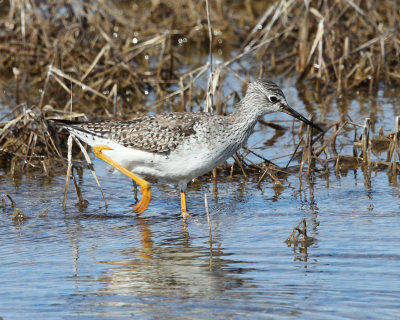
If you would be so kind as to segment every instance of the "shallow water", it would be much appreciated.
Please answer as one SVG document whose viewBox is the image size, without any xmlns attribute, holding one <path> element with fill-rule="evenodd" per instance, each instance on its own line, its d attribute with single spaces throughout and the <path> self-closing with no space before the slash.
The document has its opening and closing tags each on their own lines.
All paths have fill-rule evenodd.
<svg viewBox="0 0 400 320">
<path fill-rule="evenodd" d="M 1 279 L 0 308 L 3 318 L 40 318 L 101 316 L 112 318 L 139 316 L 143 318 L 156 318 L 265 317 L 268 313 L 271 317 L 332 318 L 342 317 L 359 318 L 394 318 L 399 315 L 400 278 L 399 273 L 400 252 L 397 245 L 400 240 L 397 228 L 400 224 L 398 189 L 388 184 L 386 175 L 380 172 L 374 179 L 374 189 L 364 188 L 362 173 L 351 174 L 338 180 L 332 179 L 328 188 L 324 181 L 317 181 L 308 191 L 298 192 L 296 177 L 288 178 L 288 187 L 278 196 L 267 183 L 258 191 L 251 183 L 237 182 L 225 183 L 218 186 L 218 204 L 210 191 L 212 184 L 206 183 L 198 190 L 191 190 L 189 198 L 190 217 L 185 225 L 179 217 L 177 196 L 174 191 L 154 188 L 154 199 L 149 209 L 140 218 L 131 213 L 131 193 L 121 194 L 119 183 L 104 183 L 105 192 L 109 195 L 110 208 L 108 214 L 104 213 L 98 190 L 89 184 L 90 176 L 85 172 L 85 194 L 90 203 L 81 213 L 70 203 L 65 213 L 58 207 L 64 181 L 62 177 L 55 179 L 49 187 L 25 177 L 13 194 L 14 199 L 30 218 L 22 223 L 13 223 L 10 209 L 2 214 L 0 229 Z M 303 217 L 307 218 L 309 236 L 316 238 L 309 248 L 289 248 L 284 240 Z M 210 249 L 207 223 L 203 206 L 203 192 L 207 192 L 210 205 L 213 244 Z M 43 209 L 52 206 L 45 217 L 38 216 Z M 14 187 L 6 181 L 7 191 Z"/>
<path fill-rule="evenodd" d="M 373 172 L 370 178 L 360 169 L 335 176 L 333 166 L 328 178 L 316 175 L 311 183 L 304 178 L 301 185 L 296 174 L 283 179 L 284 189 L 276 189 L 269 180 L 262 182 L 259 189 L 253 180 L 246 181 L 241 177 L 219 179 L 217 184 L 205 178 L 189 187 L 188 204 L 190 216 L 185 224 L 179 216 L 179 195 L 173 186 L 153 184 L 153 199 L 148 210 L 138 217 L 133 213 L 133 188 L 129 180 L 120 174 L 110 175 L 108 166 L 95 159 L 95 167 L 109 203 L 108 213 L 89 170 L 84 170 L 79 182 L 88 204 L 86 208 L 78 207 L 71 183 L 66 211 L 61 209 L 65 176 L 48 179 L 23 176 L 18 181 L 0 171 L 0 193 L 9 193 L 29 219 L 22 222 L 13 222 L 10 204 L 0 215 L 0 316 L 5 319 L 48 318 L 130 318 L 134 316 L 141 319 L 278 318 L 327 319 L 348 318 L 361 319 L 394 319 L 400 317 L 400 233 L 399 188 L 385 172 Z M 259 125 L 248 144 L 269 159 L 294 151 L 294 145 L 289 131 L 265 149 L 264 143 L 274 136 L 274 130 Z M 288 246 L 285 240 L 302 218 L 306 218 L 308 235 L 314 239 L 309 246 Z M 388 99 L 381 96 L 377 110 L 380 124 L 390 128 L 396 111 Z M 354 118 L 366 117 L 359 101 L 352 101 L 348 112 Z M 204 204 L 204 193 L 208 198 L 213 242 L 211 246 Z M 326 120 L 337 120 L 339 115 L 334 107 L 324 115 Z M 288 100 L 296 101 L 296 91 L 287 83 Z M 342 150 L 352 150 L 345 136 L 342 140 Z M 275 115 L 266 119 L 287 120 L 287 116 Z M 306 115 L 305 107 L 298 103 L 298 110 Z M 285 166 L 287 158 L 273 160 Z M 291 127 L 291 122 L 282 122 L 283 126 Z M 48 207 L 47 215 L 39 216 Z"/>
</svg>

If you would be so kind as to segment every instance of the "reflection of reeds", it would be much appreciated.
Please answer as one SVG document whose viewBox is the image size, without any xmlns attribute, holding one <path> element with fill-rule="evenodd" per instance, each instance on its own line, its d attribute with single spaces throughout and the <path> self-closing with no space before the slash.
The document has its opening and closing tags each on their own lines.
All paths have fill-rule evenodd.
<svg viewBox="0 0 400 320">
<path fill-rule="evenodd" d="M 315 239 L 307 235 L 307 223 L 305 218 L 303 218 L 296 227 L 294 227 L 292 232 L 291 233 L 287 238 L 285 242 L 290 248 L 293 244 L 293 249 L 295 252 L 297 247 L 300 247 L 300 251 L 303 255 L 305 260 L 307 260 L 307 248 L 312 245 L 315 241 Z"/>
<path fill-rule="evenodd" d="M 8 194 L 5 194 L 1 195 L 2 206 L 2 210 L 5 211 L 6 209 L 6 199 L 8 199 L 12 208 L 13 208 L 17 205 L 16 204 L 12 197 Z"/>
</svg>

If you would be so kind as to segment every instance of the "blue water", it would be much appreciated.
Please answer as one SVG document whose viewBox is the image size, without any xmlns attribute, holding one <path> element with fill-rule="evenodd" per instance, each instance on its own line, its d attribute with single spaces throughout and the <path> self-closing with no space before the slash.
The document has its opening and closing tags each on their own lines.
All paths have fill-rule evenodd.
<svg viewBox="0 0 400 320">
<path fill-rule="evenodd" d="M 257 186 L 257 177 L 246 180 L 241 176 L 219 178 L 216 184 L 209 178 L 203 178 L 189 186 L 188 199 L 189 217 L 185 224 L 180 217 L 179 196 L 174 186 L 156 184 L 152 186 L 153 198 L 148 210 L 139 216 L 132 212 L 134 205 L 132 183 L 122 174 L 109 174 L 109 166 L 95 159 L 95 167 L 109 204 L 107 213 L 91 172 L 85 169 L 78 180 L 88 207 L 78 206 L 71 182 L 66 211 L 61 206 L 66 176 L 47 177 L 25 175 L 17 179 L 0 170 L 0 194 L 9 193 L 29 219 L 22 222 L 12 221 L 13 209 L 6 199 L 6 210 L 0 210 L 0 316 L 4 319 L 87 319 L 96 318 L 113 319 L 128 318 L 153 319 L 286 319 L 398 319 L 400 315 L 400 205 L 398 180 L 391 178 L 385 171 L 365 175 L 361 169 L 344 171 L 335 176 L 334 162 L 330 162 L 329 173 L 316 172 L 310 182 L 304 175 L 300 182 L 297 173 L 281 179 L 284 188 L 276 188 L 269 178 Z M 266 118 L 275 120 L 288 129 L 277 140 L 271 140 L 276 132 L 272 129 L 259 124 L 248 143 L 256 152 L 284 167 L 300 137 L 291 134 L 292 121 L 285 115 L 277 114 Z M 383 124 L 386 133 L 394 129 L 395 108 L 391 97 L 380 95 L 378 100 L 349 101 L 347 114 L 361 125 L 369 110 L 376 112 L 376 128 Z M 334 98 L 327 97 L 328 102 L 306 107 L 298 100 L 296 90 L 288 83 L 283 83 L 288 100 L 301 114 L 315 113 L 318 119 L 328 123 L 344 117 L 335 105 Z M 308 236 L 314 239 L 309 245 L 288 246 L 285 240 L 302 218 L 306 219 Z M 340 154 L 352 154 L 353 130 L 343 131 L 336 141 Z M 209 204 L 212 239 L 211 246 L 204 202 L 205 193 Z M 250 156 L 251 161 L 260 162 L 255 156 Z M 46 208 L 48 214 L 39 215 Z"/>
<path fill-rule="evenodd" d="M 90 172 L 85 171 L 81 181 L 84 196 L 89 202 L 87 209 L 77 209 L 74 192 L 70 192 L 66 212 L 61 209 L 64 177 L 57 177 L 49 181 L 25 177 L 16 186 L 3 174 L 1 188 L 11 195 L 29 219 L 21 223 L 12 222 L 12 208 L 8 205 L 0 220 L 0 288 L 0 316 L 6 319 L 53 318 L 129 318 L 133 316 L 146 319 L 273 318 L 334 319 L 341 318 L 368 319 L 399 318 L 400 274 L 399 194 L 398 187 L 390 184 L 385 172 L 373 174 L 373 187 L 365 187 L 363 174 L 359 169 L 340 178 L 330 177 L 329 181 L 317 177 L 312 185 L 304 180 L 300 191 L 297 176 L 289 176 L 281 193 L 276 193 L 271 182 L 263 182 L 260 189 L 238 177 L 217 184 L 217 199 L 213 190 L 213 183 L 207 180 L 190 188 L 188 198 L 190 216 L 185 225 L 179 215 L 179 199 L 173 186 L 153 185 L 153 201 L 148 210 L 138 217 L 132 212 L 132 187 L 130 182 L 121 176 L 107 175 L 107 167 L 96 160 L 99 176 L 110 205 L 107 214 Z M 308 248 L 290 247 L 284 241 L 304 216 L 307 220 L 308 234 L 315 240 Z M 208 226 L 204 206 L 204 192 L 209 202 L 212 233 L 212 248 L 209 242 Z M 50 208 L 46 216 L 38 217 L 44 208 Z"/>
</svg>

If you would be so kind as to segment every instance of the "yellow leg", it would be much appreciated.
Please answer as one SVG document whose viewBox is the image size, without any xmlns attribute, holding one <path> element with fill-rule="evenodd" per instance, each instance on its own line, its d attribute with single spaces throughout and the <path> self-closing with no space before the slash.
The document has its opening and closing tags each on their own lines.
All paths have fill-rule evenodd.
<svg viewBox="0 0 400 320">
<path fill-rule="evenodd" d="M 181 197 L 181 211 L 182 217 L 186 218 L 188 216 L 187 211 L 186 200 L 186 196 L 185 192 L 182 192 L 180 193 Z"/>
<path fill-rule="evenodd" d="M 151 194 L 150 183 L 143 179 L 137 176 L 108 157 L 101 152 L 104 150 L 113 150 L 109 146 L 105 145 L 97 145 L 93 147 L 93 151 L 96 156 L 107 163 L 120 171 L 129 177 L 137 183 L 138 183 L 141 189 L 142 198 L 133 210 L 138 214 L 144 212 L 147 208 L 150 202 L 151 198 Z"/>
</svg>

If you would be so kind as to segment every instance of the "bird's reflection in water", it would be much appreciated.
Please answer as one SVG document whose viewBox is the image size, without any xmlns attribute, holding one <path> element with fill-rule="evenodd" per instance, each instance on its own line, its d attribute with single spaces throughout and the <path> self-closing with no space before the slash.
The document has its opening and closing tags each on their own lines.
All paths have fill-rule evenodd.
<svg viewBox="0 0 400 320">
<path fill-rule="evenodd" d="M 224 253 L 219 244 L 214 242 L 213 247 L 209 248 L 207 239 L 204 245 L 194 245 L 188 232 L 186 222 L 182 220 L 182 226 L 181 230 L 159 238 L 153 238 L 151 230 L 153 223 L 157 223 L 157 218 L 144 218 L 136 216 L 137 225 L 132 227 L 132 229 L 140 227 L 141 241 L 141 248 L 129 248 L 117 250 L 124 253 L 120 261 L 101 261 L 110 265 L 99 279 L 102 284 L 100 291 L 95 295 L 112 295 L 186 297 L 211 298 L 233 288 L 241 287 L 246 279 L 243 275 L 238 274 L 247 273 L 241 262 L 227 259 L 228 255 Z M 137 231 L 131 234 L 138 236 Z M 234 267 L 240 263 L 241 267 Z"/>
<path fill-rule="evenodd" d="M 137 219 L 140 225 L 140 229 L 142 241 L 141 240 L 142 245 L 141 256 L 142 259 L 150 259 L 153 257 L 152 253 L 153 249 L 153 245 L 152 236 L 147 220 L 138 216 Z"/>
</svg>

